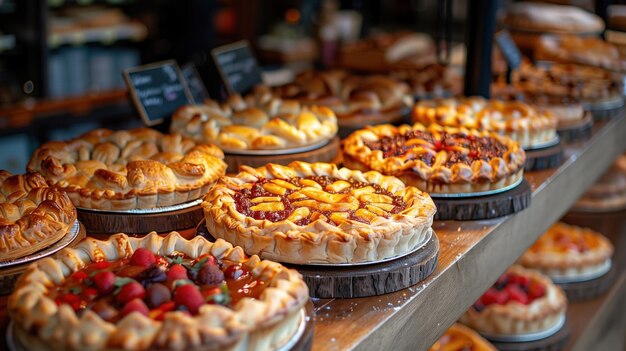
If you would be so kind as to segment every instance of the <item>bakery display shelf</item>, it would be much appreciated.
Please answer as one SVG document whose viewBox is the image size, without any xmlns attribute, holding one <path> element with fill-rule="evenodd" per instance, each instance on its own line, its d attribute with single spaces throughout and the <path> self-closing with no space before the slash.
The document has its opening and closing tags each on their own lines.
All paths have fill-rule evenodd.
<svg viewBox="0 0 626 351">
<path fill-rule="evenodd" d="M 48 35 L 47 41 L 50 48 L 55 48 L 64 45 L 83 45 L 87 43 L 101 43 L 106 45 L 118 41 L 126 40 L 137 41 L 142 41 L 147 37 L 148 33 L 147 27 L 141 23 L 133 22 L 128 23 L 124 23 L 111 26 L 96 28 L 79 29 L 60 33 L 52 33 Z"/>
<path fill-rule="evenodd" d="M 440 243 L 439 264 L 430 277 L 414 286 L 389 294 L 365 298 L 349 299 L 314 299 L 317 314 L 313 350 L 367 350 L 400 349 L 427 350 L 490 285 L 546 230 L 567 211 L 574 202 L 609 166 L 626 147 L 626 117 L 622 115 L 617 118 L 599 122 L 594 126 L 591 139 L 565 145 L 565 161 L 557 168 L 527 173 L 525 177 L 533 190 L 531 205 L 525 210 L 514 215 L 496 219 L 464 222 L 456 221 L 436 221 L 433 226 Z M 572 327 L 573 335 L 579 330 Z"/>
</svg>

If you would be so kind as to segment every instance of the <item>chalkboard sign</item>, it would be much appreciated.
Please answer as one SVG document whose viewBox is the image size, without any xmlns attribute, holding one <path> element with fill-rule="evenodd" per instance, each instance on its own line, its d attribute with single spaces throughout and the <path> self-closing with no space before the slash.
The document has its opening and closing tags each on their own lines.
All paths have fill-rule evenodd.
<svg viewBox="0 0 626 351">
<path fill-rule="evenodd" d="M 521 63 L 521 54 L 518 48 L 514 42 L 510 34 L 507 30 L 502 30 L 495 35 L 495 42 L 498 47 L 503 55 L 510 69 L 514 69 L 518 68 Z"/>
<path fill-rule="evenodd" d="M 260 69 L 247 41 L 240 41 L 234 43 L 216 48 L 211 51 L 213 59 L 229 94 L 244 93 L 248 91 L 254 86 L 263 82 Z"/>
<path fill-rule="evenodd" d="M 192 103 L 193 99 L 190 93 L 185 80 L 176 62 L 172 60 L 160 62 L 137 67 L 126 69 L 123 74 L 135 105 L 141 117 L 146 125 L 151 126 L 161 123 L 164 119 L 169 118 L 176 109 L 183 105 Z"/>
<path fill-rule="evenodd" d="M 192 96 L 193 100 L 195 104 L 202 104 L 204 100 L 209 99 L 210 97 L 202 80 L 194 64 L 190 62 L 183 65 L 181 69 L 187 83 Z"/>
</svg>

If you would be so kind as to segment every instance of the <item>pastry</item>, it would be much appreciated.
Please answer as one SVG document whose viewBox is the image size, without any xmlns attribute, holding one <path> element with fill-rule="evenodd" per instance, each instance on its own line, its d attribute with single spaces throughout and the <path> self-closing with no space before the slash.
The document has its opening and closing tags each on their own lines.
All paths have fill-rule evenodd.
<svg viewBox="0 0 626 351">
<path fill-rule="evenodd" d="M 232 177 L 223 177 L 204 199 L 203 206 L 208 231 L 216 238 L 222 238 L 243 248 L 246 253 L 283 262 L 299 264 L 322 263 L 351 263 L 375 261 L 403 254 L 411 250 L 429 234 L 436 208 L 430 197 L 416 188 L 404 185 L 398 178 L 384 176 L 379 173 L 354 171 L 346 168 L 338 169 L 335 164 L 319 163 L 308 163 L 297 161 L 285 166 L 271 164 L 258 168 L 242 166 L 240 173 Z"/>
<path fill-rule="evenodd" d="M 371 170 L 399 178 L 406 183 L 429 193 L 472 193 L 500 189 L 516 183 L 523 177 L 523 168 L 526 158 L 525 153 L 518 143 L 506 137 L 493 133 L 462 128 L 441 127 L 435 124 L 425 127 L 419 123 L 413 126 L 405 125 L 398 127 L 387 125 L 372 126 L 355 132 L 342 141 L 344 165 L 352 169 Z"/>
<path fill-rule="evenodd" d="M 334 137 L 338 129 L 335 114 L 329 108 L 321 106 L 304 106 L 297 101 L 283 100 L 264 94 L 259 94 L 257 88 L 257 94 L 251 94 L 245 99 L 238 95 L 231 96 L 226 102 L 221 105 L 212 100 L 206 102 L 202 105 L 189 105 L 179 108 L 172 117 L 171 132 L 179 133 L 190 137 L 199 142 L 210 142 L 225 149 L 249 150 L 276 149 L 292 148 L 330 139 Z"/>
<path fill-rule="evenodd" d="M 66 142 L 49 142 L 39 147 L 33 155 L 27 167 L 28 171 L 39 171 L 48 182 L 65 190 L 76 206 L 89 209 L 112 210 L 121 210 L 162 207 L 187 202 L 201 197 L 218 178 L 225 173 L 226 165 L 222 160 L 224 155 L 220 149 L 210 144 L 198 144 L 189 138 L 176 134 L 163 134 L 153 129 L 140 128 L 132 130 L 115 132 L 107 129 L 98 129 Z"/>
<path fill-rule="evenodd" d="M 48 247 L 66 235 L 76 220 L 77 215 L 76 210 L 66 193 L 55 187 L 49 187 L 44 178 L 39 173 L 29 173 L 21 175 L 15 175 L 0 169 L 0 261 L 7 261 L 26 256 Z"/>
<path fill-rule="evenodd" d="M 26 349 L 37 350 L 274 350 L 295 334 L 303 316 L 302 309 L 308 298 L 308 289 L 298 273 L 273 262 L 261 261 L 257 256 L 247 257 L 241 249 L 221 240 L 212 243 L 198 236 L 189 242 L 174 231 L 164 238 L 153 232 L 142 238 L 132 238 L 119 233 L 104 241 L 88 238 L 73 249 L 65 249 L 53 258 L 45 258 L 31 265 L 17 281 L 15 290 L 8 300 L 7 310 L 14 324 L 14 336 Z"/>
<path fill-rule="evenodd" d="M 426 125 L 435 124 L 454 127 L 463 127 L 495 132 L 505 135 L 515 140 L 524 148 L 530 148 L 542 145 L 555 139 L 556 135 L 557 118 L 550 113 L 539 110 L 523 102 L 506 102 L 495 100 L 487 100 L 481 97 L 468 97 L 465 98 L 425 100 L 417 103 L 412 112 L 412 120 Z"/>
<path fill-rule="evenodd" d="M 579 34 L 580 33 L 598 33 L 604 31 L 604 23 L 602 19 L 596 15 L 574 6 L 570 6 L 530 2 L 520 2 L 510 4 L 507 8 L 501 20 L 507 28 L 514 30 L 524 31 Z"/>
<path fill-rule="evenodd" d="M 613 252 L 613 246 L 610 241 L 599 233 L 587 228 L 583 228 L 558 222 L 542 235 L 520 259 L 519 263 L 526 267 L 537 270 L 549 276 L 573 278 L 577 276 L 591 274 L 605 270 Z"/>
<path fill-rule="evenodd" d="M 577 64 L 588 65 L 619 72 L 626 72 L 626 60 L 620 57 L 618 48 L 614 45 L 596 37 L 558 36 L 559 37 L 546 36 L 542 36 L 538 42 L 535 51 L 535 59 Z"/>
<path fill-rule="evenodd" d="M 408 84 L 412 93 L 416 98 L 425 99 L 436 97 L 441 98 L 443 97 L 456 96 L 462 93 L 463 86 L 462 83 L 462 76 L 454 69 L 449 66 L 438 64 L 418 65 L 406 63 L 399 63 L 392 68 L 390 76 Z"/>
<path fill-rule="evenodd" d="M 573 210 L 592 211 L 609 211 L 620 210 L 626 208 L 626 174 L 619 168 L 619 163 L 614 165 L 606 172 L 590 187 L 586 191 L 576 202 L 573 206 Z"/>
<path fill-rule="evenodd" d="M 541 332 L 554 327 L 564 318 L 567 305 L 567 300 L 563 291 L 551 282 L 549 278 L 536 271 L 523 268 L 519 266 L 513 266 L 469 308 L 467 312 L 460 318 L 460 322 L 482 333 L 501 335 L 511 335 Z"/>
<path fill-rule="evenodd" d="M 432 345 L 429 351 L 497 351 L 497 349 L 490 343 L 473 330 L 459 323 L 454 323 L 436 343 Z"/>
</svg>

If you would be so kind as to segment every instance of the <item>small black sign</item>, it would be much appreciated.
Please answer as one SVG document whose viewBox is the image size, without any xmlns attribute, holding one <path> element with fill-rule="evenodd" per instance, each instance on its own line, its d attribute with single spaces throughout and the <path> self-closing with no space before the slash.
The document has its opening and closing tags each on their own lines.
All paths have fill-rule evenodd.
<svg viewBox="0 0 626 351">
<path fill-rule="evenodd" d="M 247 41 L 241 41 L 215 48 L 211 52 L 213 59 L 229 94 L 244 93 L 248 91 L 256 85 L 263 82 L 260 68 L 254 55 Z"/>
<path fill-rule="evenodd" d="M 165 119 L 170 117 L 177 108 L 183 105 L 192 103 L 193 99 L 183 76 L 177 64 L 174 60 L 160 62 L 136 67 L 124 70 L 124 77 L 136 107 L 139 112 L 141 117 L 146 125 L 151 126 L 159 124 Z"/>
<path fill-rule="evenodd" d="M 210 97 L 202 80 L 194 64 L 190 62 L 185 64 L 181 68 L 182 72 L 188 85 L 190 91 L 195 104 L 202 104 L 204 100 L 209 99 Z"/>
<path fill-rule="evenodd" d="M 495 35 L 495 43 L 499 48 L 503 55 L 510 69 L 514 69 L 518 68 L 521 63 L 521 54 L 518 48 L 514 42 L 510 34 L 507 30 L 502 30 Z"/>
</svg>

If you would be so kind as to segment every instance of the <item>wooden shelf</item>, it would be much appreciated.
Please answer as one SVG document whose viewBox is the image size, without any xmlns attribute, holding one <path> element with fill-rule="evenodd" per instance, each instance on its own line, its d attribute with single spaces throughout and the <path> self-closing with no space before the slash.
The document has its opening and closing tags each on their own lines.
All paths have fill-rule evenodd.
<svg viewBox="0 0 626 351">
<path fill-rule="evenodd" d="M 626 116 L 622 114 L 613 120 L 596 123 L 590 140 L 567 145 L 565 161 L 559 168 L 527 173 L 525 177 L 534 190 L 530 207 L 515 215 L 492 220 L 457 222 L 453 221 L 435 222 L 434 228 L 440 241 L 440 255 L 438 267 L 428 279 L 410 288 L 391 294 L 367 298 L 341 300 L 337 299 L 315 299 L 316 320 L 313 350 L 372 350 L 395 349 L 427 350 L 436 340 L 539 236 L 566 212 L 574 201 L 604 172 L 617 156 L 626 149 Z"/>
</svg>

